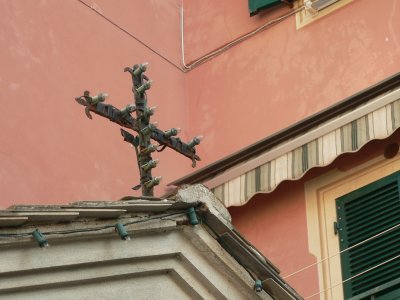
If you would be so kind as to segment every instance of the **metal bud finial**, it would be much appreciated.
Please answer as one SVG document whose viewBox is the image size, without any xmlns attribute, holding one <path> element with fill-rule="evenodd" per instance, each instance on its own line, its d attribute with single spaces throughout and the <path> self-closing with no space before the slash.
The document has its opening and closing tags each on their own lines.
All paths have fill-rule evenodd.
<svg viewBox="0 0 400 300">
<path fill-rule="evenodd" d="M 158 106 L 154 106 L 147 109 L 147 115 L 150 116 L 154 115 L 155 111 L 156 113 L 157 107 Z"/>
<path fill-rule="evenodd" d="M 136 90 L 137 93 L 143 93 L 147 90 L 150 89 L 153 83 L 153 82 L 154 81 L 150 80 L 144 83 L 139 87 Z"/>
<path fill-rule="evenodd" d="M 153 144 L 150 144 L 148 147 L 141 150 L 140 153 L 145 154 L 149 154 L 156 151 L 158 146 Z"/>
<path fill-rule="evenodd" d="M 203 136 L 201 135 L 200 135 L 196 137 L 191 141 L 187 143 L 189 144 L 187 144 L 189 148 L 193 148 L 198 145 L 199 145 L 202 140 L 203 140 Z"/>
<path fill-rule="evenodd" d="M 170 137 L 178 135 L 181 131 L 181 128 L 171 128 L 170 130 L 164 131 L 164 135 L 166 138 L 170 138 Z"/>
<path fill-rule="evenodd" d="M 126 116 L 130 114 L 136 110 L 136 106 L 132 104 L 128 104 L 125 108 L 120 111 L 120 115 L 122 116 Z"/>
<path fill-rule="evenodd" d="M 138 76 L 147 70 L 148 63 L 146 61 L 145 63 L 138 65 L 138 66 L 133 72 L 134 75 L 137 76 Z"/>
<path fill-rule="evenodd" d="M 159 184 L 162 178 L 163 177 L 159 176 L 157 177 L 156 177 L 146 182 L 145 185 L 147 189 L 150 189 Z"/>
<path fill-rule="evenodd" d="M 99 102 L 103 102 L 110 97 L 109 96 L 107 93 L 99 93 L 98 95 L 91 97 L 87 94 L 86 98 L 91 99 L 89 100 L 91 105 L 95 105 L 99 103 Z"/>
<path fill-rule="evenodd" d="M 141 133 L 145 135 L 147 135 L 151 133 L 152 131 L 153 130 L 157 128 L 157 123 L 155 122 L 152 124 L 148 124 L 148 126 L 147 126 L 142 129 L 141 128 Z"/>
<path fill-rule="evenodd" d="M 145 164 L 141 166 L 142 169 L 147 172 L 148 171 L 151 169 L 156 167 L 159 161 L 158 159 L 154 159 L 156 160 L 151 160 Z"/>
</svg>

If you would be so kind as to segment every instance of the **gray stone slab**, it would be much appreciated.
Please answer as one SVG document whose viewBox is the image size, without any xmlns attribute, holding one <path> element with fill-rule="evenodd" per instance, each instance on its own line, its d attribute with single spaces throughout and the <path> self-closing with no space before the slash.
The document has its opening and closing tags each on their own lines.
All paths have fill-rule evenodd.
<svg viewBox="0 0 400 300">
<path fill-rule="evenodd" d="M 16 227 L 21 225 L 27 222 L 28 221 L 28 217 L 0 217 L 0 227 Z"/>
</svg>

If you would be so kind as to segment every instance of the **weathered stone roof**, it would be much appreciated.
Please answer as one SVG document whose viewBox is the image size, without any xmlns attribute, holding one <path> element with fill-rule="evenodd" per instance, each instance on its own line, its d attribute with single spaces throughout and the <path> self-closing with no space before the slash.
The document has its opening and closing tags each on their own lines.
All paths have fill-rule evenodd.
<svg viewBox="0 0 400 300">
<path fill-rule="evenodd" d="M 134 225 L 128 228 L 129 233 L 143 232 L 150 230 L 164 230 L 171 227 L 191 226 L 186 214 L 189 208 L 195 208 L 201 226 L 250 274 L 252 278 L 261 280 L 263 289 L 276 299 L 302 299 L 279 275 L 279 270 L 236 231 L 232 224 L 230 215 L 226 208 L 222 205 L 208 189 L 201 185 L 181 187 L 173 199 L 132 199 L 128 197 L 120 201 L 85 201 L 75 202 L 68 205 L 16 205 L 0 211 L 0 247 L 9 244 L 27 242 L 33 238 L 30 233 L 39 227 L 45 232 L 50 233 L 52 238 L 67 238 L 65 233 L 90 234 L 99 234 L 98 230 L 87 230 L 91 228 L 102 228 L 106 230 L 112 230 L 113 226 L 108 225 L 119 222 Z"/>
<path fill-rule="evenodd" d="M 177 209 L 184 209 L 194 205 L 187 205 L 175 201 L 158 199 L 159 200 L 150 200 L 139 199 L 135 200 L 115 201 L 85 201 L 75 202 L 68 205 L 14 205 L 4 210 L 0 210 L 0 228 L 5 227 L 9 227 L 20 226 L 24 224 L 46 224 L 72 221 L 83 218 L 88 219 L 114 219 L 122 216 L 126 214 L 137 213 L 154 213 Z"/>
</svg>

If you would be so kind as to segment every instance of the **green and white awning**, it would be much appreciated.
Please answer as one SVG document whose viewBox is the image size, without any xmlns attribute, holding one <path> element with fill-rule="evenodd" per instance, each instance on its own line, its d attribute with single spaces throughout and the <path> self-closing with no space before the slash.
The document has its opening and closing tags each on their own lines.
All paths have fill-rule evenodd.
<svg viewBox="0 0 400 300">
<path fill-rule="evenodd" d="M 213 189 L 214 193 L 227 207 L 244 205 L 255 193 L 270 193 L 283 181 L 300 179 L 307 171 L 315 167 L 327 166 L 335 160 L 339 155 L 357 151 L 371 140 L 388 138 L 400 125 L 400 89 L 395 89 L 368 102 L 357 108 L 323 124 L 298 137 L 284 143 L 251 159 L 229 169 L 223 173 L 204 183 L 208 187 Z"/>
</svg>

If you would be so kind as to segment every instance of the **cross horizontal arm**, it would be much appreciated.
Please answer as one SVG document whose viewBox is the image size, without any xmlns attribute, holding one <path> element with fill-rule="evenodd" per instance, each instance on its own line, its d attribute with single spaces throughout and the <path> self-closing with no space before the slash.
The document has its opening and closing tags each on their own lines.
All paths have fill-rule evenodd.
<svg viewBox="0 0 400 300">
<path fill-rule="evenodd" d="M 106 118 L 113 122 L 118 124 L 123 127 L 139 132 L 139 127 L 135 118 L 134 118 L 129 114 L 125 114 L 120 110 L 112 105 L 100 102 L 93 105 L 93 104 L 88 103 L 84 96 L 74 98 L 77 102 L 85 107 L 85 111 L 88 118 L 92 119 L 91 112 Z M 192 166 L 195 167 L 196 166 L 196 162 L 201 160 L 199 156 L 197 155 L 194 147 L 189 147 L 187 143 L 182 142 L 179 138 L 171 137 L 166 138 L 163 131 L 157 128 L 153 127 L 151 129 L 151 138 L 157 142 L 162 146 L 168 147 L 189 158 L 192 160 Z"/>
</svg>

